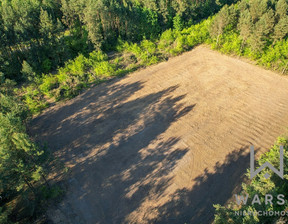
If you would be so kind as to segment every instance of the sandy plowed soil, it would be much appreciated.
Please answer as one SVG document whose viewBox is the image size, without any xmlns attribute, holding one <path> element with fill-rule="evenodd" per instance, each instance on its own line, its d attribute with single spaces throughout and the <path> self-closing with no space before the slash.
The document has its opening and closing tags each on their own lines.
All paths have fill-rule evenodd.
<svg viewBox="0 0 288 224">
<path fill-rule="evenodd" d="M 180 56 L 131 74 L 123 78 L 110 81 L 90 89 L 72 100 L 52 107 L 31 122 L 31 132 L 40 139 L 46 141 L 53 152 L 71 168 L 71 174 L 68 183 L 69 187 L 65 198 L 55 211 L 50 211 L 51 219 L 59 223 L 103 223 L 107 224 L 118 223 L 209 223 L 213 218 L 213 204 L 227 202 L 235 189 L 239 189 L 243 175 L 249 167 L 249 146 L 253 144 L 259 155 L 269 148 L 288 125 L 288 79 L 237 59 L 222 55 L 200 45 L 193 50 Z"/>
</svg>

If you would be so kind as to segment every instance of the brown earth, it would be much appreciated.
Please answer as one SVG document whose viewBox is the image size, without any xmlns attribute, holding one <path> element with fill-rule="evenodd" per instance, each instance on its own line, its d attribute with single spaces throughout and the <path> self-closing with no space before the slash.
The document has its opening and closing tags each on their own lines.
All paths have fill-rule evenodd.
<svg viewBox="0 0 288 224">
<path fill-rule="evenodd" d="M 279 75 L 239 60 L 222 55 L 201 45 L 193 50 L 170 60 L 134 73 L 120 79 L 114 79 L 88 90 L 74 99 L 50 108 L 31 122 L 31 132 L 40 139 L 46 141 L 53 152 L 72 169 L 66 196 L 57 209 L 49 211 L 50 217 L 56 223 L 142 223 L 210 223 L 213 219 L 213 204 L 223 204 L 232 197 L 233 190 L 238 192 L 243 175 L 249 167 L 249 145 L 253 144 L 259 153 L 267 150 L 288 125 L 288 79 Z"/>
</svg>

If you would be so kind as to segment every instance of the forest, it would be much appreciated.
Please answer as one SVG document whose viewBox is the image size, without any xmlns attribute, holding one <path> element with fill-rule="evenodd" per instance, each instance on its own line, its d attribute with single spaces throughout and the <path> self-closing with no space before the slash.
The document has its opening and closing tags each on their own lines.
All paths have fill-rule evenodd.
<svg viewBox="0 0 288 224">
<path fill-rule="evenodd" d="M 288 74 L 288 0 L 180 0 L 87 0 L 1 0 L 0 5 L 0 162 L 0 223 L 26 223 L 34 219 L 42 208 L 39 205 L 49 199 L 59 197 L 64 192 L 57 186 L 50 186 L 46 179 L 53 159 L 44 145 L 34 142 L 27 132 L 27 124 L 31 117 L 38 114 L 50 105 L 59 101 L 73 98 L 85 89 L 117 76 L 122 76 L 141 68 L 167 60 L 171 57 L 176 56 L 200 44 L 205 44 L 225 54 L 247 58 L 261 66 L 278 72 L 283 75 Z M 217 205 L 215 223 L 224 223 L 223 220 L 231 219 L 234 224 L 231 211 Z M 251 186 L 245 186 L 249 190 L 266 191 L 271 188 L 271 184 L 267 188 L 262 185 L 260 190 L 256 186 L 262 181 L 257 179 Z M 278 158 L 273 150 L 264 158 Z M 276 191 L 284 191 L 287 187 L 284 183 L 280 189 L 272 188 Z M 256 221 L 244 217 L 246 223 L 255 223 Z M 18 212 L 27 206 L 29 211 Z"/>
</svg>

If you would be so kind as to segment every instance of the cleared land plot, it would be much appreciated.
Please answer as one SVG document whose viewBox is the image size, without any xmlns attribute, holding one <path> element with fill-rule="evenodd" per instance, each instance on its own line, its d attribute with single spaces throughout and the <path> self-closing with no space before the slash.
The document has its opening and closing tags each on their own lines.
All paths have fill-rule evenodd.
<svg viewBox="0 0 288 224">
<path fill-rule="evenodd" d="M 217 203 L 224 204 L 232 195 L 233 190 L 238 189 L 243 175 L 249 167 L 249 147 L 252 143 L 259 154 L 267 150 L 288 125 L 288 79 L 245 62 L 225 56 L 201 46 L 193 50 L 170 60 L 134 73 L 120 79 L 115 79 L 90 89 L 72 100 L 52 107 L 31 122 L 31 132 L 40 139 L 46 141 L 53 152 L 71 168 L 71 176 L 68 182 L 69 186 L 66 197 L 56 210 L 50 212 L 52 219 L 58 223 L 60 219 L 66 223 L 186 223 L 209 223 L 213 218 L 213 204 Z"/>
</svg>

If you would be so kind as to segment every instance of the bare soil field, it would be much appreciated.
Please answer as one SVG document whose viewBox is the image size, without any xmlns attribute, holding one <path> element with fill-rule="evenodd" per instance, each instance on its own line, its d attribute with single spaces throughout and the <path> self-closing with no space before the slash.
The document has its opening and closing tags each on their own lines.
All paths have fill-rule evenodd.
<svg viewBox="0 0 288 224">
<path fill-rule="evenodd" d="M 234 58 L 222 55 L 202 46 L 180 56 L 120 78 L 115 79 L 92 88 L 70 101 L 52 107 L 31 121 L 30 132 L 39 139 L 46 142 L 55 155 L 71 168 L 71 173 L 67 181 L 69 186 L 64 199 L 58 206 L 48 212 L 50 219 L 56 223 L 86 223 L 90 224 L 147 223 L 210 223 L 213 219 L 214 214 L 213 204 L 227 202 L 235 191 L 239 192 L 241 182 L 246 171 L 249 167 L 249 145 L 254 145 L 258 155 L 266 151 L 285 130 L 288 125 L 288 79 L 279 75 Z"/>
</svg>

